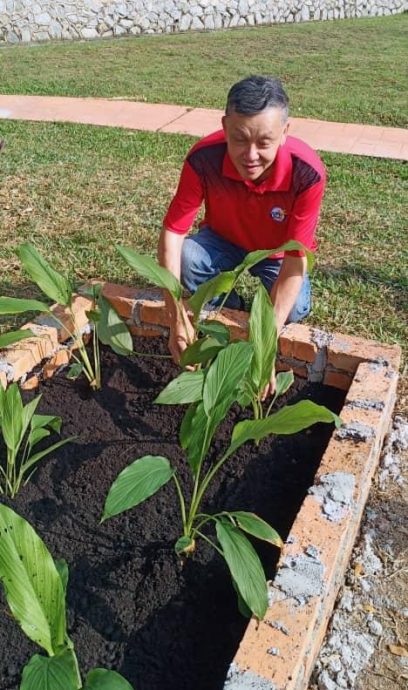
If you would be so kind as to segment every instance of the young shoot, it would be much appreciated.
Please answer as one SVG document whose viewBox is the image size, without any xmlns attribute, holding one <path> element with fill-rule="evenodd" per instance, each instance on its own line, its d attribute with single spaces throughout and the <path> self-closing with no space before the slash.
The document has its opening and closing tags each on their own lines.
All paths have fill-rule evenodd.
<svg viewBox="0 0 408 690">
<path fill-rule="evenodd" d="M 53 432 L 59 434 L 62 422 L 61 417 L 55 416 L 34 414 L 42 395 L 37 396 L 24 407 L 17 383 L 13 383 L 5 391 L 0 385 L 0 429 L 5 448 L 5 457 L 0 459 L 0 493 L 7 496 L 14 498 L 23 484 L 27 482 L 35 470 L 37 463 L 43 458 L 74 439 L 75 437 L 63 439 L 42 450 L 34 452 L 35 446 L 46 438 Z"/>
<path fill-rule="evenodd" d="M 12 614 L 26 635 L 46 652 L 47 656 L 34 654 L 22 671 L 20 690 L 98 690 L 105 688 L 112 690 L 133 690 L 132 686 L 119 674 L 113 671 L 99 668 L 91 670 L 83 682 L 73 644 L 67 632 L 65 596 L 68 582 L 68 567 L 66 561 L 54 561 L 45 544 L 27 521 L 5 505 L 0 505 L 0 580 L 4 585 L 4 594 Z"/>
<path fill-rule="evenodd" d="M 33 245 L 25 243 L 16 250 L 25 270 L 34 282 L 47 297 L 67 310 L 72 325 L 68 328 L 66 323 L 62 323 L 46 303 L 37 300 L 0 297 L 0 315 L 18 314 L 30 311 L 41 312 L 50 315 L 69 335 L 77 352 L 72 355 L 75 361 L 68 374 L 72 379 L 83 373 L 93 390 L 101 389 L 101 374 L 99 341 L 110 346 L 117 354 L 126 355 L 131 353 L 133 348 L 131 336 L 126 326 L 112 306 L 102 295 L 101 286 L 96 285 L 92 287 L 90 294 L 93 300 L 92 308 L 88 313 L 88 317 L 93 326 L 93 337 L 92 356 L 90 357 L 83 340 L 83 335 L 75 317 L 73 306 L 74 293 L 72 284 L 65 276 L 55 270 L 39 253 Z M 23 329 L 0 336 L 0 348 L 34 335 L 32 331 Z"/>
<path fill-rule="evenodd" d="M 249 342 L 237 342 L 226 345 L 206 369 L 183 372 L 162 391 L 155 402 L 162 404 L 189 404 L 180 429 L 180 445 L 184 449 L 191 472 L 191 484 L 185 487 L 168 459 L 162 456 L 146 456 L 136 460 L 120 473 L 110 489 L 105 503 L 102 521 L 138 505 L 154 494 L 169 481 L 173 481 L 179 503 L 181 519 L 181 534 L 175 545 L 176 552 L 187 557 L 195 552 L 197 539 L 207 540 L 225 560 L 230 571 L 233 585 L 237 592 L 240 611 L 255 615 L 259 620 L 264 617 L 267 607 L 267 586 L 264 572 L 258 556 L 246 534 L 259 538 L 279 547 L 283 544 L 277 532 L 262 519 L 251 512 L 222 510 L 212 515 L 202 511 L 202 505 L 210 485 L 227 460 L 232 458 L 241 445 L 251 440 L 259 441 L 270 434 L 288 434 L 295 433 L 317 422 L 340 424 L 339 418 L 324 407 L 305 400 L 284 408 L 265 419 L 242 421 L 235 425 L 229 445 L 213 463 L 205 462 L 210 446 L 218 427 L 239 395 L 241 383 L 246 377 L 254 357 L 254 345 Z M 215 524 L 215 536 L 208 528 Z"/>
</svg>

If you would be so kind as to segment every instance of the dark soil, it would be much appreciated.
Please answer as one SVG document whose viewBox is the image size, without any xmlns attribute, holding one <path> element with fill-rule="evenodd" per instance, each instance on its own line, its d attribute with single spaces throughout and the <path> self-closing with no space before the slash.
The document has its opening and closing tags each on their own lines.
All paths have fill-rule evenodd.
<svg viewBox="0 0 408 690">
<path fill-rule="evenodd" d="M 63 436 L 78 434 L 78 439 L 64 447 L 54 456 L 43 460 L 33 478 L 10 505 L 32 523 L 55 558 L 65 558 L 71 570 L 68 591 L 69 633 L 75 644 L 83 675 L 94 666 L 118 669 L 138 690 L 221 690 L 229 666 L 248 622 L 238 614 L 236 598 L 225 563 L 205 542 L 199 543 L 197 554 L 182 567 L 172 547 L 180 534 L 180 513 L 173 483 L 168 485 L 142 505 L 99 526 L 105 496 L 115 477 L 130 461 L 147 454 L 167 456 L 178 471 L 184 485 L 190 487 L 190 475 L 177 440 L 183 410 L 151 404 L 155 397 L 178 372 L 168 360 L 145 358 L 122 359 L 110 352 L 103 352 L 104 389 L 91 395 L 83 385 L 67 381 L 62 375 L 42 385 L 41 411 L 63 417 Z M 286 537 L 313 478 L 333 429 L 331 425 L 320 424 L 298 435 L 265 439 L 258 448 L 248 443 L 227 464 L 211 488 L 204 507 L 209 513 L 225 509 L 250 510 L 260 515 Z M 2 615 L 0 627 L 0 690 L 17 690 L 22 667 L 36 650 L 9 615 L 4 598 L 0 600 Z M 338 412 L 343 404 L 343 394 L 335 389 L 298 380 L 287 397 L 291 402 L 307 397 Z M 212 454 L 227 446 L 233 425 L 244 413 L 235 407 L 220 428 Z M 273 575 L 278 553 L 276 548 L 256 543 L 269 579 Z M 166 345 L 157 341 L 138 342 L 135 349 L 166 353 Z"/>
</svg>

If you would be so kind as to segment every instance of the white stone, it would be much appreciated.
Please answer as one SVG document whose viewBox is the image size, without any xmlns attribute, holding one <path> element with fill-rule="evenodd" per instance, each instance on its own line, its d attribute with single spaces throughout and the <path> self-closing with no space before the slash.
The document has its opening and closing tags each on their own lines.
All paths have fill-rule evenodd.
<svg viewBox="0 0 408 690">
<path fill-rule="evenodd" d="M 141 28 L 138 26 L 134 26 L 130 29 L 130 33 L 133 35 L 137 35 L 141 33 Z"/>
<path fill-rule="evenodd" d="M 113 31 L 114 35 L 117 36 L 123 35 L 127 33 L 127 29 L 119 25 L 115 25 L 117 26 L 114 26 Z"/>
<path fill-rule="evenodd" d="M 46 41 L 50 39 L 49 34 L 45 31 L 37 31 L 32 34 L 33 39 L 39 41 Z"/>
<path fill-rule="evenodd" d="M 132 20 L 128 19 L 121 19 L 120 21 L 120 25 L 126 28 L 130 28 L 132 27 L 134 23 Z"/>
<path fill-rule="evenodd" d="M 181 19 L 179 23 L 179 27 L 180 31 L 185 31 L 189 30 L 192 22 L 192 18 L 190 14 L 185 14 Z"/>
<path fill-rule="evenodd" d="M 301 17 L 302 21 L 308 21 L 310 18 L 309 8 L 307 5 L 303 5 L 302 8 L 301 13 Z"/>
<path fill-rule="evenodd" d="M 209 30 L 213 30 L 215 29 L 215 25 L 214 18 L 212 15 L 206 15 L 204 19 L 204 25 L 205 29 Z"/>
<path fill-rule="evenodd" d="M 51 23 L 52 19 L 50 15 L 46 12 L 34 16 L 35 22 L 39 25 L 48 25 Z"/>
<path fill-rule="evenodd" d="M 202 30 L 204 29 L 204 25 L 200 18 L 197 16 L 192 17 L 191 28 L 193 30 Z"/>
<path fill-rule="evenodd" d="M 30 42 L 31 40 L 31 32 L 29 28 L 26 27 L 21 29 L 21 41 L 24 43 Z"/>
<path fill-rule="evenodd" d="M 98 37 L 98 33 L 96 29 L 92 28 L 82 28 L 80 32 L 82 38 L 86 39 L 90 39 Z"/>
</svg>

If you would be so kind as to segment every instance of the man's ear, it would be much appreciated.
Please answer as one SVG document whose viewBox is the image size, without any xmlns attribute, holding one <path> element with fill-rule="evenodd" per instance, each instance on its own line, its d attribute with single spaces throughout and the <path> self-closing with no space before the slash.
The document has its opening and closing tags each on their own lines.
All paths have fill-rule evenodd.
<svg viewBox="0 0 408 690">
<path fill-rule="evenodd" d="M 284 145 L 286 141 L 286 137 L 287 138 L 290 125 L 290 121 L 288 120 L 285 125 L 282 133 L 280 145 Z"/>
<path fill-rule="evenodd" d="M 222 128 L 225 134 L 226 134 L 226 125 L 227 117 L 228 116 L 224 115 L 221 120 Z"/>
</svg>

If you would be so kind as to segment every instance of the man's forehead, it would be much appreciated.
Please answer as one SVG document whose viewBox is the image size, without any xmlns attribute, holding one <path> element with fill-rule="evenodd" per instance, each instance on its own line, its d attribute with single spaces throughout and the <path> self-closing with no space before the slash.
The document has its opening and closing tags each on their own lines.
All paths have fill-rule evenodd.
<svg viewBox="0 0 408 690">
<path fill-rule="evenodd" d="M 277 108 L 269 108 L 254 115 L 245 115 L 234 112 L 226 116 L 225 120 L 230 131 L 244 134 L 254 132 L 261 136 L 268 136 L 272 135 L 285 124 L 282 118 L 282 111 Z"/>
</svg>

